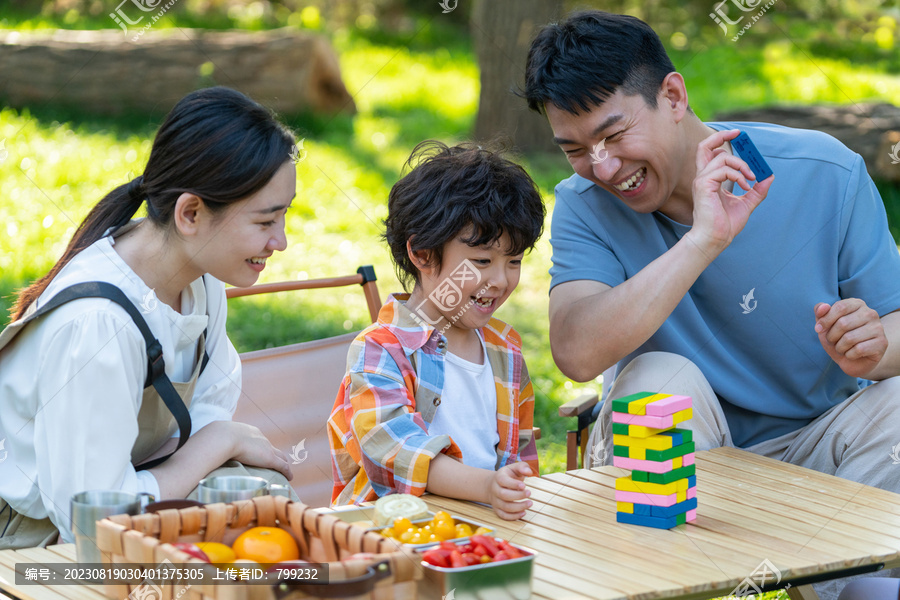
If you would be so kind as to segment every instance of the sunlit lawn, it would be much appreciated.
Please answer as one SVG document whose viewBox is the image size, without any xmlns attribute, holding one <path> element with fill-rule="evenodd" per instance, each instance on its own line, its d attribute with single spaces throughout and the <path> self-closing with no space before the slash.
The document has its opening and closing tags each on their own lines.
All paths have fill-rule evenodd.
<svg viewBox="0 0 900 600">
<path fill-rule="evenodd" d="M 430 136 L 450 142 L 464 139 L 472 127 L 478 102 L 478 70 L 468 38 L 456 32 L 429 29 L 408 44 L 374 35 L 340 32 L 332 38 L 341 56 L 343 75 L 360 111 L 357 116 L 292 122 L 309 155 L 298 166 L 298 197 L 288 218 L 289 249 L 269 263 L 263 281 L 351 274 L 361 264 L 374 264 L 382 295 L 399 290 L 387 252 L 378 238 L 386 211 L 386 197 L 413 145 Z M 89 208 L 109 189 L 141 173 L 158 120 L 136 117 L 113 120 L 55 113 L 48 108 L 32 112 L 7 109 L 0 112 L 0 136 L 9 155 L 0 167 L 0 293 L 4 296 L 50 267 Z M 840 102 L 900 99 L 900 77 L 842 57 L 821 57 L 792 44 L 776 33 L 765 43 L 749 34 L 739 42 L 673 51 L 673 60 L 687 80 L 692 106 L 706 120 L 719 110 L 780 102 Z M 521 330 L 537 396 L 536 421 L 543 431 L 540 447 L 543 472 L 564 470 L 565 426 L 556 415 L 557 406 L 586 389 L 599 390 L 599 384 L 586 386 L 570 382 L 554 368 L 547 341 L 547 301 L 550 259 L 549 218 L 547 232 L 526 261 L 519 289 L 497 315 Z M 245 298 L 232 303 L 228 330 L 240 351 L 330 335 L 363 327 L 368 319 L 361 293 L 340 291 L 312 293 L 263 302 Z M 553 186 L 570 171 L 560 154 L 525 161 L 552 210 Z M 881 186 L 891 215 L 896 214 L 900 199 L 897 187 Z"/>
</svg>

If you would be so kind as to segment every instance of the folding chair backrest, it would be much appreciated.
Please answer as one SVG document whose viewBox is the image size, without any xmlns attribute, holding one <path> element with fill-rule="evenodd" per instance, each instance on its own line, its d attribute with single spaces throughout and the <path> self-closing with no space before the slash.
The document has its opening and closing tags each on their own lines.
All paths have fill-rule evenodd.
<svg viewBox="0 0 900 600">
<path fill-rule="evenodd" d="M 290 482 L 302 501 L 311 506 L 326 506 L 331 503 L 332 473 L 326 423 L 344 373 L 349 345 L 356 336 L 355 332 L 328 338 L 243 353 L 241 357 L 243 374 L 242 394 L 233 420 L 257 426 L 274 446 L 286 452 L 295 478 Z M 356 276 L 261 285 L 248 288 L 232 288 L 227 291 L 229 298 L 258 293 L 362 284 L 372 320 L 376 318 L 380 303 L 373 268 L 361 267 Z"/>
</svg>

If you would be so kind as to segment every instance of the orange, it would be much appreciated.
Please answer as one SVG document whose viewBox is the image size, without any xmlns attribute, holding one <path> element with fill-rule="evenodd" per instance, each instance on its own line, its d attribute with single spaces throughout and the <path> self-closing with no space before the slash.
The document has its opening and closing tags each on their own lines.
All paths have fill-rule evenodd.
<svg viewBox="0 0 900 600">
<path fill-rule="evenodd" d="M 231 545 L 238 559 L 247 559 L 261 563 L 279 563 L 285 561 L 300 559 L 299 549 L 295 540 L 288 532 L 277 527 L 254 527 L 241 534 Z"/>
<path fill-rule="evenodd" d="M 196 545 L 207 554 L 211 563 L 229 563 L 234 561 L 236 557 L 234 550 L 225 544 L 216 542 L 197 542 Z"/>
</svg>

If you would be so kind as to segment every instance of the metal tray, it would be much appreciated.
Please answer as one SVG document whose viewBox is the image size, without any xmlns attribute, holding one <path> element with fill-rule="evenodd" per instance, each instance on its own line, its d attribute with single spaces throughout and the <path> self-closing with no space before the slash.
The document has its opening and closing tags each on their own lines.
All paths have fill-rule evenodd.
<svg viewBox="0 0 900 600">
<path fill-rule="evenodd" d="M 358 523 L 362 521 L 374 522 L 375 510 L 375 506 L 364 506 L 349 505 L 333 508 L 318 508 L 313 510 L 322 514 L 328 514 L 336 517 L 343 521 L 350 523 Z M 368 529 L 380 530 L 382 528 L 373 526 L 371 523 L 362 523 Z M 428 521 L 434 516 L 435 512 L 429 512 Z"/>
<path fill-rule="evenodd" d="M 470 525 L 474 532 L 480 527 L 490 528 L 487 524 L 478 522 L 468 518 L 450 514 L 456 524 L 463 523 Z M 399 540 L 394 540 L 399 546 L 401 545 L 405 548 L 414 550 L 423 549 L 428 549 L 440 545 L 439 541 L 420 544 L 401 543 Z M 414 525 L 426 524 L 432 520 L 434 513 L 430 516 L 432 517 L 419 519 L 412 521 Z M 446 540 L 458 544 L 466 543 L 470 540 L 470 536 Z M 385 527 L 370 527 L 369 531 L 379 532 Z M 494 530 L 493 529 L 483 535 L 495 536 Z"/>
<path fill-rule="evenodd" d="M 531 597 L 532 573 L 536 551 L 516 544 L 510 544 L 527 555 L 522 557 L 495 563 L 488 563 L 456 568 L 447 568 L 437 567 L 423 561 L 424 577 L 419 584 L 419 598 L 423 600 L 441 600 L 446 597 L 458 600 L 526 600 Z"/>
</svg>

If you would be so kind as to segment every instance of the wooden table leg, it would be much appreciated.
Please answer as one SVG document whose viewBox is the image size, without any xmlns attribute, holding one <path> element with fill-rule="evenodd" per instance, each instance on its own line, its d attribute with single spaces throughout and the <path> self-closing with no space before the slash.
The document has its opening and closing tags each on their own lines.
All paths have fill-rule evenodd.
<svg viewBox="0 0 900 600">
<path fill-rule="evenodd" d="M 819 597 L 811 585 L 805 585 L 796 587 L 792 586 L 787 589 L 788 597 L 792 600 L 819 600 Z"/>
</svg>

